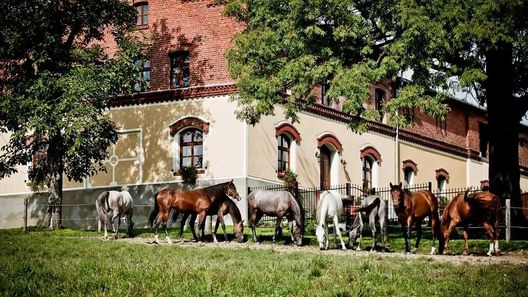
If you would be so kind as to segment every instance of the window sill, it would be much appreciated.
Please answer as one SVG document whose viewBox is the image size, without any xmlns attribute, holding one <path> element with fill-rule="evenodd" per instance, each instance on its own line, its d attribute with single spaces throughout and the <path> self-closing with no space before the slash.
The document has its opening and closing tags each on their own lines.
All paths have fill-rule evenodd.
<svg viewBox="0 0 528 297">
<path fill-rule="evenodd" d="M 136 25 L 135 28 L 137 30 L 145 30 L 149 28 L 149 25 L 148 24 L 145 24 L 141 25 Z"/>
<path fill-rule="evenodd" d="M 179 173 L 179 169 L 178 171 L 171 170 L 174 177 L 175 176 L 181 176 L 180 171 Z M 197 174 L 205 174 L 205 169 L 201 168 L 202 169 L 197 169 Z"/>
</svg>

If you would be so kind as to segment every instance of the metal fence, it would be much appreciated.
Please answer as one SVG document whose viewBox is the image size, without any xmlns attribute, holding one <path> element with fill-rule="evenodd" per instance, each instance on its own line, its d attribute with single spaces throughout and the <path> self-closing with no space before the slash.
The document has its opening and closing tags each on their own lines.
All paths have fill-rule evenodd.
<svg viewBox="0 0 528 297">
<path fill-rule="evenodd" d="M 304 209 L 305 213 L 305 225 L 313 224 L 316 218 L 316 209 L 320 194 L 323 190 L 333 190 L 353 198 L 353 203 L 345 208 L 345 221 L 347 228 L 353 220 L 355 215 L 354 208 L 359 205 L 364 198 L 370 194 L 375 194 L 387 201 L 388 226 L 399 227 L 390 194 L 390 187 L 374 188 L 367 191 L 363 190 L 360 186 L 348 183 L 343 185 L 334 186 L 327 189 L 315 188 L 299 188 L 298 186 L 290 188 L 280 185 L 276 185 L 260 187 L 248 188 L 248 193 L 256 189 L 279 190 L 286 190 L 291 192 Z M 461 193 L 465 192 L 468 188 L 432 189 L 432 182 L 418 184 L 402 187 L 410 191 L 429 190 L 438 198 L 439 204 L 439 217 L 447 205 L 454 197 Z M 528 215 L 528 199 L 522 200 L 523 204 L 521 207 L 512 207 L 508 198 L 502 208 L 501 227 L 504 231 L 504 238 L 509 241 L 511 237 L 512 230 L 523 232 L 528 229 L 526 226 L 516 226 L 511 224 L 512 211 L 518 211 Z M 264 216 L 260 222 L 271 223 L 275 222 L 275 217 Z M 423 229 L 430 228 L 428 221 L 428 217 L 424 221 Z M 474 193 L 479 191 L 479 187 L 472 187 L 468 193 Z M 482 226 L 473 226 L 469 229 L 482 229 Z M 524 196 L 528 197 L 525 192 Z"/>
</svg>

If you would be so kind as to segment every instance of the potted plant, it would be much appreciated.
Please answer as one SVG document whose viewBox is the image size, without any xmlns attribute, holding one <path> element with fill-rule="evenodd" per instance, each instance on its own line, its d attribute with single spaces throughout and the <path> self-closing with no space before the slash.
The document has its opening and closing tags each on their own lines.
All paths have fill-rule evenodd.
<svg viewBox="0 0 528 297">
<path fill-rule="evenodd" d="M 183 183 L 193 185 L 195 185 L 197 180 L 198 172 L 197 168 L 195 166 L 191 165 L 192 166 L 182 166 L 179 171 L 179 175 L 181 176 Z"/>
<path fill-rule="evenodd" d="M 292 171 L 289 169 L 284 172 L 283 181 L 284 187 L 285 185 L 288 189 L 292 189 L 296 186 L 297 182 L 297 174 L 296 174 Z"/>
</svg>

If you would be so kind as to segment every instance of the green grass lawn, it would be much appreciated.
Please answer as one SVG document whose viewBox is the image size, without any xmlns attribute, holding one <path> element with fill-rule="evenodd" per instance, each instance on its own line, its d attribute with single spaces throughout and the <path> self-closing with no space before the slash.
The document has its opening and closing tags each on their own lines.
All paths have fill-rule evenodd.
<svg viewBox="0 0 528 297">
<path fill-rule="evenodd" d="M 303 252 L 303 247 L 287 253 L 281 252 L 274 248 L 256 249 L 249 245 L 232 243 L 233 248 L 221 248 L 209 243 L 200 245 L 169 245 L 135 244 L 122 240 L 103 241 L 101 233 L 71 230 L 23 232 L 19 230 L 1 230 L 0 235 L 0 295 L 5 296 L 178 296 L 397 296 L 525 296 L 528 289 L 528 267 L 520 265 L 498 264 L 473 265 L 466 263 L 459 264 L 422 257 L 409 258 L 404 256 L 385 257 L 378 253 L 355 256 L 350 253 L 328 253 L 316 251 L 314 247 L 305 247 L 312 252 Z M 524 241 L 502 246 L 505 251 L 513 251 L 526 248 L 528 244 Z M 469 246 L 478 254 L 487 248 L 485 240 L 476 240 Z M 390 240 L 391 250 L 402 252 L 403 240 L 392 236 Z M 272 234 L 270 228 L 258 228 L 265 245 Z M 152 237 L 151 230 L 136 230 L 138 241 Z M 430 240 L 424 239 L 420 253 L 429 253 Z M 311 246 L 316 244 L 313 237 L 308 236 L 306 243 Z M 277 246 L 290 245 L 289 241 L 281 240 Z M 170 229 L 171 236 L 177 238 L 176 229 Z M 186 238 L 191 238 L 190 233 L 185 233 Z M 461 239 L 455 241 L 460 246 Z"/>
</svg>

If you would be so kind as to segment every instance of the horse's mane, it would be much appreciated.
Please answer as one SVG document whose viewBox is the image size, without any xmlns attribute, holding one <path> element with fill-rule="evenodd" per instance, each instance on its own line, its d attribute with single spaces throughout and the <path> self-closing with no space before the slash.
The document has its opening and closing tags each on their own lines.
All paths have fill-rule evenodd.
<svg viewBox="0 0 528 297">
<path fill-rule="evenodd" d="M 226 182 L 210 186 L 202 188 L 207 194 L 209 196 L 213 196 L 219 193 L 217 192 L 220 191 L 226 185 L 232 182 L 230 181 L 228 182 Z"/>
</svg>

